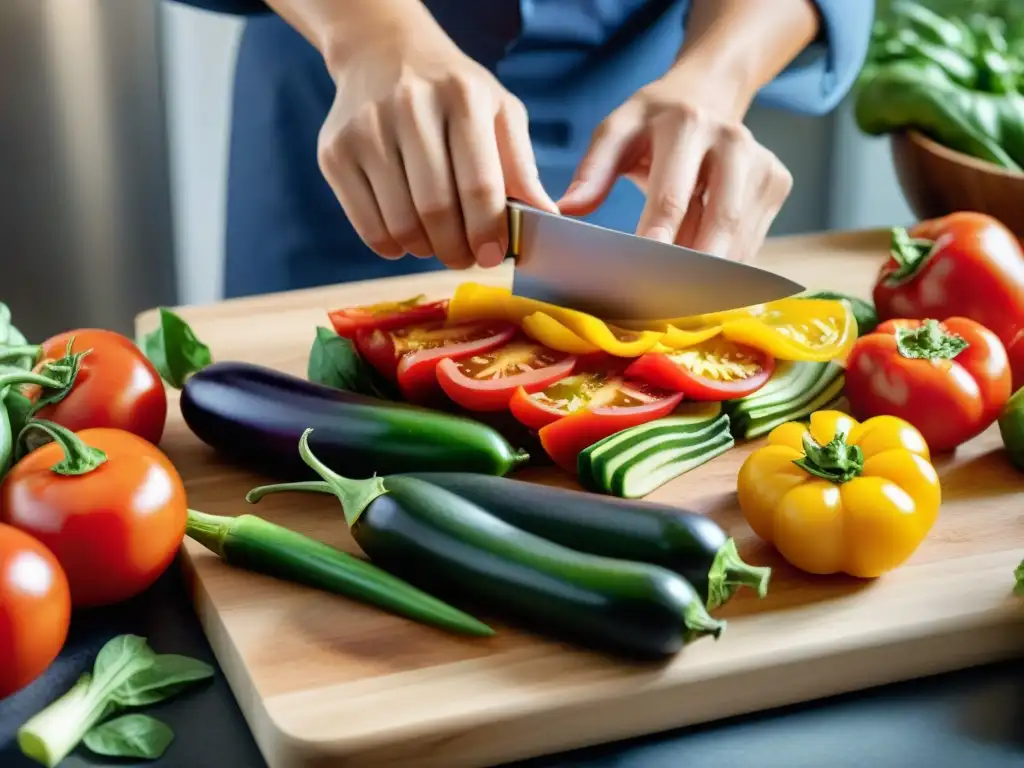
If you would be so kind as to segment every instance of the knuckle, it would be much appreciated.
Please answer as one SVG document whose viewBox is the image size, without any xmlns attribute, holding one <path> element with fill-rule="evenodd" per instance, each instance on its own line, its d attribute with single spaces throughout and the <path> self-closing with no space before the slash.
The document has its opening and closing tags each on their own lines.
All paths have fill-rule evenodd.
<svg viewBox="0 0 1024 768">
<path fill-rule="evenodd" d="M 418 212 L 421 220 L 427 227 L 436 227 L 451 221 L 453 216 L 454 204 L 452 200 L 444 197 L 436 197 L 425 201 L 418 206 Z"/>
<path fill-rule="evenodd" d="M 717 143 L 725 148 L 737 148 L 754 143 L 753 137 L 750 131 L 742 124 L 727 123 L 720 126 L 717 133 Z"/>
<path fill-rule="evenodd" d="M 475 79 L 464 75 L 460 74 L 449 77 L 444 86 L 445 95 L 451 105 L 465 112 L 474 107 L 480 106 L 486 98 L 486 94 Z"/>
<path fill-rule="evenodd" d="M 654 204 L 655 212 L 660 219 L 667 220 L 681 220 L 685 215 L 689 203 L 677 194 L 672 192 L 660 193 L 655 199 Z"/>
<path fill-rule="evenodd" d="M 732 206 L 717 206 L 712 214 L 712 223 L 717 229 L 729 232 L 737 231 L 741 227 L 742 217 L 740 211 Z"/>
</svg>

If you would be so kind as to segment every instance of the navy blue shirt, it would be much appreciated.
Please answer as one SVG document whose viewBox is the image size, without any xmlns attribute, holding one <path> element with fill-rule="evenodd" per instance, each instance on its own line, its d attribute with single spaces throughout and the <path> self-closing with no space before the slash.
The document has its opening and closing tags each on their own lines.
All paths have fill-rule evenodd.
<svg viewBox="0 0 1024 768">
<path fill-rule="evenodd" d="M 442 268 L 439 262 L 408 257 L 394 263 L 377 257 L 359 239 L 320 172 L 316 157 L 318 132 L 334 98 L 334 86 L 316 49 L 258 0 L 180 0 L 205 9 L 248 16 L 236 67 L 228 182 L 225 293 L 231 297 Z M 543 184 L 555 199 L 565 190 L 597 124 L 641 87 L 665 74 L 683 41 L 689 0 L 428 0 L 425 4 L 460 49 L 490 69 L 528 107 L 531 134 Z M 758 94 L 757 102 L 806 114 L 823 114 L 833 109 L 850 88 L 864 60 L 874 13 L 874 0 L 815 0 L 822 18 L 822 35 L 797 61 Z M 619 181 L 605 204 L 587 219 L 605 226 L 632 232 L 643 206 L 643 196 L 631 183 Z"/>
</svg>

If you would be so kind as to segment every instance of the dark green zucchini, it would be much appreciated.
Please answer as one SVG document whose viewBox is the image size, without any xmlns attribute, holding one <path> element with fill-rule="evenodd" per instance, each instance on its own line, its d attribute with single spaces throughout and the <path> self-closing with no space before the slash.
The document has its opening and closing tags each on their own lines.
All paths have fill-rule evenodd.
<svg viewBox="0 0 1024 768">
<path fill-rule="evenodd" d="M 766 594 L 770 577 L 770 568 L 747 565 L 740 557 L 734 541 L 709 517 L 667 505 L 643 501 L 631 501 L 517 480 L 469 473 L 414 473 L 409 475 L 445 489 L 477 505 L 510 525 L 575 550 L 605 557 L 643 562 L 667 568 L 683 576 L 698 591 L 710 611 L 727 602 L 742 585 L 755 589 L 762 598 Z M 334 492 L 324 480 L 311 482 L 270 485 L 253 489 L 246 498 L 255 503 L 269 493 L 288 491 Z"/>
<path fill-rule="evenodd" d="M 657 566 L 578 552 L 513 526 L 461 496 L 416 477 L 398 475 L 357 480 L 341 477 L 323 464 L 309 449 L 307 430 L 300 442 L 300 455 L 329 485 L 341 502 L 352 536 L 373 562 L 388 571 L 445 600 L 473 604 L 536 631 L 592 648 L 641 659 L 660 659 L 674 654 L 690 641 L 707 633 L 717 637 L 725 625 L 709 616 L 699 595 L 682 576 Z"/>
</svg>

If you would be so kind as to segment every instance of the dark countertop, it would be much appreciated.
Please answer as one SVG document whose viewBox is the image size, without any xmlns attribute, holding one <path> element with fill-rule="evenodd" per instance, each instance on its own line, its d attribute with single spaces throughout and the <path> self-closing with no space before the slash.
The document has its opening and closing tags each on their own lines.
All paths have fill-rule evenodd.
<svg viewBox="0 0 1024 768">
<path fill-rule="evenodd" d="M 901 768 L 1024 768 L 1024 658 L 1015 661 L 903 684 L 625 742 L 518 763 L 515 768 L 707 768 Z M 182 653 L 215 662 L 183 589 L 176 567 L 145 595 L 124 606 L 77 616 L 65 651 L 40 681 L 0 704 L 0 767 L 31 768 L 34 764 L 18 752 L 13 736 L 19 724 L 66 690 L 91 663 L 98 649 L 115 634 L 130 632 L 146 636 L 157 651 Z M 161 761 L 143 764 L 159 768 L 263 768 L 263 762 L 224 678 L 219 673 L 212 684 L 149 710 L 173 727 L 177 737 Z M 63 768 L 131 763 L 91 759 L 81 748 L 62 764 Z"/>
</svg>

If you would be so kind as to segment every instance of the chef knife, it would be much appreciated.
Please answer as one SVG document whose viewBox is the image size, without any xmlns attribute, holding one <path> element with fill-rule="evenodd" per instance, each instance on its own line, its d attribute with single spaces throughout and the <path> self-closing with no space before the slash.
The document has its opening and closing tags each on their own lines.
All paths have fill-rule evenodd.
<svg viewBox="0 0 1024 768">
<path fill-rule="evenodd" d="M 509 199 L 510 255 L 515 259 L 513 294 L 585 312 L 609 320 L 634 321 L 659 320 L 740 308 L 782 299 L 803 291 L 804 287 L 786 278 L 760 268 L 682 247 L 611 230 L 577 219 L 545 212 Z"/>
</svg>

